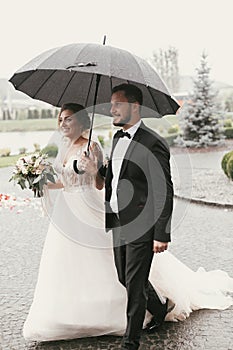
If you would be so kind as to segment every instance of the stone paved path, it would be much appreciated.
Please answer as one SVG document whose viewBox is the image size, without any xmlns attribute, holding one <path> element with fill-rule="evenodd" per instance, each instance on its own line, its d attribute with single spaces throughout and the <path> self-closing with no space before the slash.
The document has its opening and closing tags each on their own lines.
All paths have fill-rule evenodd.
<svg viewBox="0 0 233 350">
<path fill-rule="evenodd" d="M 35 209 L 28 209 L 17 215 L 7 210 L 2 211 L 1 216 L 0 238 L 1 244 L 0 273 L 1 282 L 0 299 L 0 311 L 1 317 L 0 326 L 1 350 L 36 349 L 52 350 L 85 349 L 117 349 L 120 343 L 120 337 L 104 337 L 55 342 L 42 344 L 26 343 L 21 334 L 22 326 L 31 303 L 37 275 L 41 251 L 48 224 L 47 219 L 40 217 Z M 232 252 L 232 227 L 233 211 L 199 206 L 192 204 L 185 208 L 186 213 L 181 222 L 177 222 L 170 250 L 185 263 L 195 270 L 200 266 L 204 266 L 207 270 L 220 268 L 232 274 L 233 259 Z M 166 323 L 158 334 L 143 336 L 141 349 L 160 350 L 165 349 L 179 350 L 199 349 L 214 350 L 233 350 L 233 339 L 232 308 L 224 311 L 206 310 L 194 312 L 189 319 L 184 322 L 174 323 Z"/>
<path fill-rule="evenodd" d="M 93 349 L 97 350 L 118 349 L 120 345 L 120 337 L 105 337 L 91 338 L 45 343 L 31 343 L 25 342 L 22 336 L 22 327 L 32 300 L 34 288 L 36 282 L 41 252 L 48 225 L 48 219 L 40 216 L 40 211 L 32 207 L 29 207 L 18 215 L 15 210 L 3 209 L 0 213 L 0 240 L 1 244 L 0 267 L 0 278 L 1 282 L 0 295 L 0 350 L 36 349 L 45 350 L 66 350 Z M 176 200 L 173 224 L 173 241 L 170 247 L 170 251 L 191 268 L 195 270 L 201 265 L 208 270 L 221 269 L 227 272 L 233 277 L 232 267 L 233 263 L 232 245 L 233 221 L 233 211 L 224 209 L 198 205 Z M 233 308 L 224 311 L 210 310 L 195 311 L 185 322 L 173 323 L 166 322 L 159 333 L 142 336 L 141 350 L 199 350 L 203 349 L 210 350 L 233 350 L 233 327 L 232 314 Z M 6 182 L 9 175 L 9 169 L 0 170 L 1 188 L 0 192 L 12 192 L 12 185 Z M 24 193 L 15 187 L 15 193 L 23 197 Z"/>
</svg>

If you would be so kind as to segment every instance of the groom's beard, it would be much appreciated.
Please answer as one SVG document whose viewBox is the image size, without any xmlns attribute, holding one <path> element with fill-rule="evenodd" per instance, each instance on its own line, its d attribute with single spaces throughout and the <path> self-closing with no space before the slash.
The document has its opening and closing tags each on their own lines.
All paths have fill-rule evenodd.
<svg viewBox="0 0 233 350">
<path fill-rule="evenodd" d="M 120 119 L 118 122 L 113 120 L 113 125 L 116 126 L 122 127 L 126 125 L 126 124 L 130 125 L 131 115 L 131 109 L 129 106 L 128 115 L 123 118 L 125 119 Z M 116 118 L 117 120 L 117 117 Z"/>
<path fill-rule="evenodd" d="M 126 125 L 127 123 L 128 125 L 131 119 L 131 116 L 129 116 L 123 119 L 118 122 L 113 122 L 113 125 L 116 126 L 122 127 Z"/>
</svg>

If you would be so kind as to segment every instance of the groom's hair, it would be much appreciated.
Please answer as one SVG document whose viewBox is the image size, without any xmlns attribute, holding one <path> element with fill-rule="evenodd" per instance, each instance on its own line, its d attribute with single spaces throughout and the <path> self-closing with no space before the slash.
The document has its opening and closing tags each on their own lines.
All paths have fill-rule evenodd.
<svg viewBox="0 0 233 350">
<path fill-rule="evenodd" d="M 90 127 L 90 119 L 86 110 L 82 105 L 75 103 L 66 103 L 62 105 L 62 106 L 58 116 L 58 126 L 59 124 L 59 120 L 61 113 L 65 110 L 71 110 L 77 118 L 79 123 L 83 126 L 83 131 L 89 129 Z"/>
<path fill-rule="evenodd" d="M 138 102 L 141 106 L 143 102 L 143 95 L 141 90 L 136 86 L 132 84 L 127 84 L 125 83 L 114 87 L 112 90 L 112 94 L 113 94 L 120 91 L 124 92 L 124 95 L 127 99 L 129 103 L 131 103 Z"/>
</svg>

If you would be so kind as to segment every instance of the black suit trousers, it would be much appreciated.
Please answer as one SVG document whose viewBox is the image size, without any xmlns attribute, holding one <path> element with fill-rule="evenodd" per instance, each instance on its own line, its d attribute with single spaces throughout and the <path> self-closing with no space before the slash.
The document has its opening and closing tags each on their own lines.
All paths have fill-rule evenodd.
<svg viewBox="0 0 233 350">
<path fill-rule="evenodd" d="M 159 316 L 160 312 L 162 308 L 162 304 L 153 287 L 148 280 L 151 264 L 153 257 L 153 241 L 139 242 L 136 241 L 128 243 L 122 240 L 117 239 L 117 242 L 114 238 L 114 258 L 119 280 L 126 288 L 128 300 L 127 305 L 127 326 L 125 334 L 123 338 L 123 349 L 131 349 L 133 350 L 138 349 L 139 345 L 140 335 L 143 324 L 146 308 L 151 314 Z M 113 229 L 113 238 L 120 237 L 119 233 L 120 227 Z"/>
</svg>

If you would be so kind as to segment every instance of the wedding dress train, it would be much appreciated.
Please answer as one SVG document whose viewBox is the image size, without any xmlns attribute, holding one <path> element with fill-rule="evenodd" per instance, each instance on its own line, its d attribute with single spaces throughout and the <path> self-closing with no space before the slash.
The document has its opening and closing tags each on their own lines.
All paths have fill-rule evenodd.
<svg viewBox="0 0 233 350">
<path fill-rule="evenodd" d="M 23 329 L 24 337 L 29 340 L 42 341 L 77 338 L 111 334 L 123 335 L 126 325 L 126 291 L 118 280 L 113 258 L 111 233 L 106 234 L 104 230 L 104 192 L 95 189 L 94 178 L 86 174 L 78 176 L 73 172 L 72 164 L 74 157 L 70 158 L 64 168 L 58 158 L 56 164 L 56 170 L 60 173 L 64 188 L 58 194 L 51 219 L 42 254 L 38 278 L 33 301 Z M 184 320 L 194 310 L 206 308 L 211 309 L 226 309 L 233 304 L 232 298 L 225 293 L 233 291 L 233 280 L 223 271 L 206 272 L 201 268 L 195 273 L 181 262 L 169 252 L 155 254 L 151 267 L 150 280 L 161 298 L 169 298 L 169 304 L 174 306 L 171 312 L 167 314 L 166 321 Z M 75 158 L 83 152 L 80 148 L 80 152 Z M 148 312 L 146 318 L 150 317 Z"/>
</svg>

